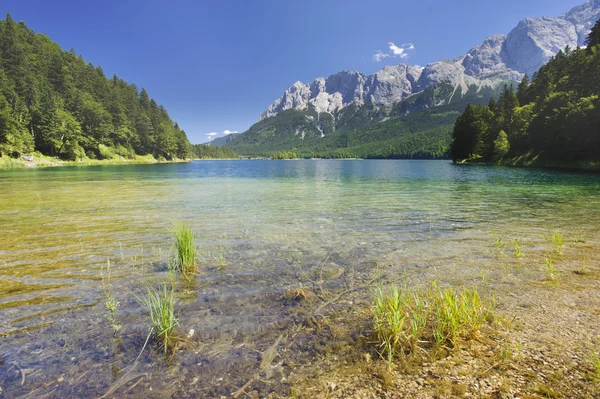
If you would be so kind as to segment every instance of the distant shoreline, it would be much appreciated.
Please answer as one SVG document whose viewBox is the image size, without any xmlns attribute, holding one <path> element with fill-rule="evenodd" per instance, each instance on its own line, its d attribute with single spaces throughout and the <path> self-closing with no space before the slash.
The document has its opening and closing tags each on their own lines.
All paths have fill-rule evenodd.
<svg viewBox="0 0 600 399">
<path fill-rule="evenodd" d="M 555 170 L 581 172 L 600 173 L 600 161 L 574 161 L 570 162 L 562 161 L 540 160 L 538 156 L 532 156 L 530 153 L 525 155 L 509 159 L 494 163 L 495 162 L 488 163 L 475 160 L 465 160 L 455 161 L 454 163 L 458 165 L 479 165 L 502 166 L 520 168 L 534 168 Z"/>
<path fill-rule="evenodd" d="M 41 155 L 43 156 L 33 156 L 33 160 L 27 160 L 23 158 L 18 158 L 0 157 L 0 171 L 44 168 L 49 167 L 74 166 L 116 165 L 137 164 L 175 163 L 190 162 L 190 160 L 178 160 L 164 161 L 158 160 L 151 156 L 139 156 L 134 159 L 127 159 L 123 158 L 102 160 L 88 159 L 80 161 L 66 161 L 55 158 Z"/>
</svg>

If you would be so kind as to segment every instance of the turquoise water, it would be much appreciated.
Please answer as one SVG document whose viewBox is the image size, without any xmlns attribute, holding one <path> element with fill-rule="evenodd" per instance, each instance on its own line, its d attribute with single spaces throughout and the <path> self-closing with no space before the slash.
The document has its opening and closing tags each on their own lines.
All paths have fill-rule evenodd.
<svg viewBox="0 0 600 399">
<path fill-rule="evenodd" d="M 0 388 L 11 397 L 31 393 L 51 396 L 104 394 L 125 376 L 144 375 L 143 381 L 129 392 L 139 394 L 152 385 L 161 394 L 183 392 L 209 396 L 234 392 L 233 386 L 256 371 L 257 354 L 295 319 L 289 307 L 281 297 L 287 288 L 324 284 L 331 293 L 344 288 L 350 277 L 368 281 L 380 266 L 399 276 L 407 272 L 417 278 L 429 269 L 494 261 L 482 251 L 499 240 L 525 239 L 532 250 L 541 245 L 549 234 L 558 230 L 566 237 L 583 237 L 595 244 L 600 224 L 600 175 L 541 170 L 453 165 L 446 161 L 306 161 L 202 161 L 178 164 L 73 167 L 1 172 L 0 177 L 0 337 Z M 201 259 L 200 272 L 194 282 L 178 285 L 178 305 L 182 333 L 194 329 L 199 346 L 180 352 L 172 365 L 164 365 L 147 349 L 131 369 L 146 339 L 145 313 L 134 297 L 147 282 L 164 279 L 171 248 L 170 226 L 173 220 L 184 220 L 195 230 Z M 123 326 L 115 340 L 106 317 L 103 297 L 108 289 L 121 303 L 117 316 Z M 191 373 L 187 379 L 165 371 L 174 369 Z M 27 375 L 23 386 L 19 368 Z"/>
</svg>

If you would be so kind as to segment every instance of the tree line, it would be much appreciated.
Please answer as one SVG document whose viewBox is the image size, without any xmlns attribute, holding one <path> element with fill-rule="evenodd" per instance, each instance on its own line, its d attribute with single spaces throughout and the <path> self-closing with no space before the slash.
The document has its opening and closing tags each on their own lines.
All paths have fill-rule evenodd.
<svg viewBox="0 0 600 399">
<path fill-rule="evenodd" d="M 6 19 L 0 22 L 0 154 L 15 157 L 36 152 L 69 160 L 88 158 L 95 159 L 109 159 L 119 156 L 127 158 L 150 154 L 159 159 L 190 158 L 191 147 L 184 131 L 172 121 L 165 108 L 149 97 L 147 92 L 115 76 L 111 79 L 106 78 L 101 67 L 88 63 L 73 50 L 67 52 L 43 34 L 37 34 L 21 22 L 16 23 L 8 13 Z"/>
<path fill-rule="evenodd" d="M 450 152 L 454 160 L 475 160 L 487 162 L 498 162 L 524 155 L 538 156 L 544 160 L 567 162 L 580 161 L 596 161 L 600 159 L 600 21 L 598 21 L 587 38 L 586 47 L 573 50 L 568 47 L 560 52 L 536 73 L 531 81 L 525 76 L 515 91 L 513 87 L 506 85 L 497 102 L 492 98 L 487 106 L 469 105 L 456 121 L 453 131 Z"/>
<path fill-rule="evenodd" d="M 192 154 L 193 158 L 198 159 L 236 159 L 240 158 L 240 155 L 236 153 L 228 147 L 214 147 L 209 144 L 196 144 L 192 146 Z"/>
</svg>

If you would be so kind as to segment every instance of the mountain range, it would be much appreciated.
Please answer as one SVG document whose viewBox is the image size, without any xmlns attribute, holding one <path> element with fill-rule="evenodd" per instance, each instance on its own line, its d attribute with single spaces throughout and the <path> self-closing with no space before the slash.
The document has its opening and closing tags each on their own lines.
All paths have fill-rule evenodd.
<svg viewBox="0 0 600 399">
<path fill-rule="evenodd" d="M 299 154 L 322 156 L 373 156 L 367 153 L 358 154 L 347 149 L 353 146 L 379 142 L 385 143 L 397 137 L 390 130 L 396 129 L 399 135 L 422 133 L 420 125 L 409 131 L 383 125 L 385 140 L 379 134 L 372 134 L 357 142 L 353 137 L 381 123 L 390 125 L 390 119 L 403 121 L 411 113 L 421 113 L 428 119 L 431 115 L 452 113 L 456 118 L 468 102 L 485 103 L 507 83 L 518 82 L 526 75 L 531 76 L 561 50 L 585 45 L 585 39 L 594 23 L 600 18 L 600 0 L 589 0 L 558 17 L 526 18 L 506 35 L 492 35 L 467 53 L 452 60 L 446 59 L 429 64 L 424 67 L 403 64 L 388 66 L 370 76 L 354 71 L 343 71 L 325 78 L 321 77 L 308 84 L 297 82 L 290 87 L 261 114 L 257 123 L 246 132 L 216 145 L 226 145 L 238 151 L 252 155 L 265 154 L 270 151 L 295 149 Z M 450 127 L 453 123 L 453 118 L 442 117 L 443 126 Z M 329 136 L 349 136 L 347 140 L 334 140 Z M 337 154 L 323 154 L 321 150 L 336 150 Z M 403 157 L 403 154 L 388 154 L 388 156 Z M 420 119 L 412 117 L 413 124 Z M 450 137 L 447 129 L 445 141 Z"/>
</svg>

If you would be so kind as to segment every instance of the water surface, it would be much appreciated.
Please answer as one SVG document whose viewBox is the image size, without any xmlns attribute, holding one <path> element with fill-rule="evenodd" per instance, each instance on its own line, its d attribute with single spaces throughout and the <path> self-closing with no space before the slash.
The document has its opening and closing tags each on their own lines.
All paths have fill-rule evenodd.
<svg viewBox="0 0 600 399">
<path fill-rule="evenodd" d="M 388 267 L 392 273 L 419 275 L 432 268 L 478 262 L 493 262 L 481 252 L 499 239 L 526 238 L 533 248 L 554 231 L 595 242 L 600 224 L 600 176 L 543 170 L 453 165 L 446 161 L 306 161 L 202 161 L 180 164 L 70 167 L 1 172 L 0 180 L 0 386 L 6 395 L 101 396 L 124 377 L 144 375 L 144 381 L 129 392 L 138 396 L 152 387 L 156 396 L 175 394 L 209 396 L 234 392 L 256 368 L 260 351 L 294 321 L 294 311 L 281 297 L 286 288 L 322 283 L 332 291 L 343 288 L 350 278 L 369 280 L 379 267 Z M 196 281 L 178 286 L 178 305 L 182 332 L 193 328 L 200 346 L 179 353 L 173 365 L 165 365 L 147 349 L 130 372 L 146 338 L 145 313 L 134 298 L 147 281 L 164 279 L 171 246 L 170 227 L 172 220 L 184 220 L 195 230 L 202 263 Z M 103 298 L 107 289 L 122 302 L 117 316 L 123 325 L 118 340 L 112 337 Z M 225 268 L 216 268 L 218 257 L 226 260 Z"/>
</svg>

